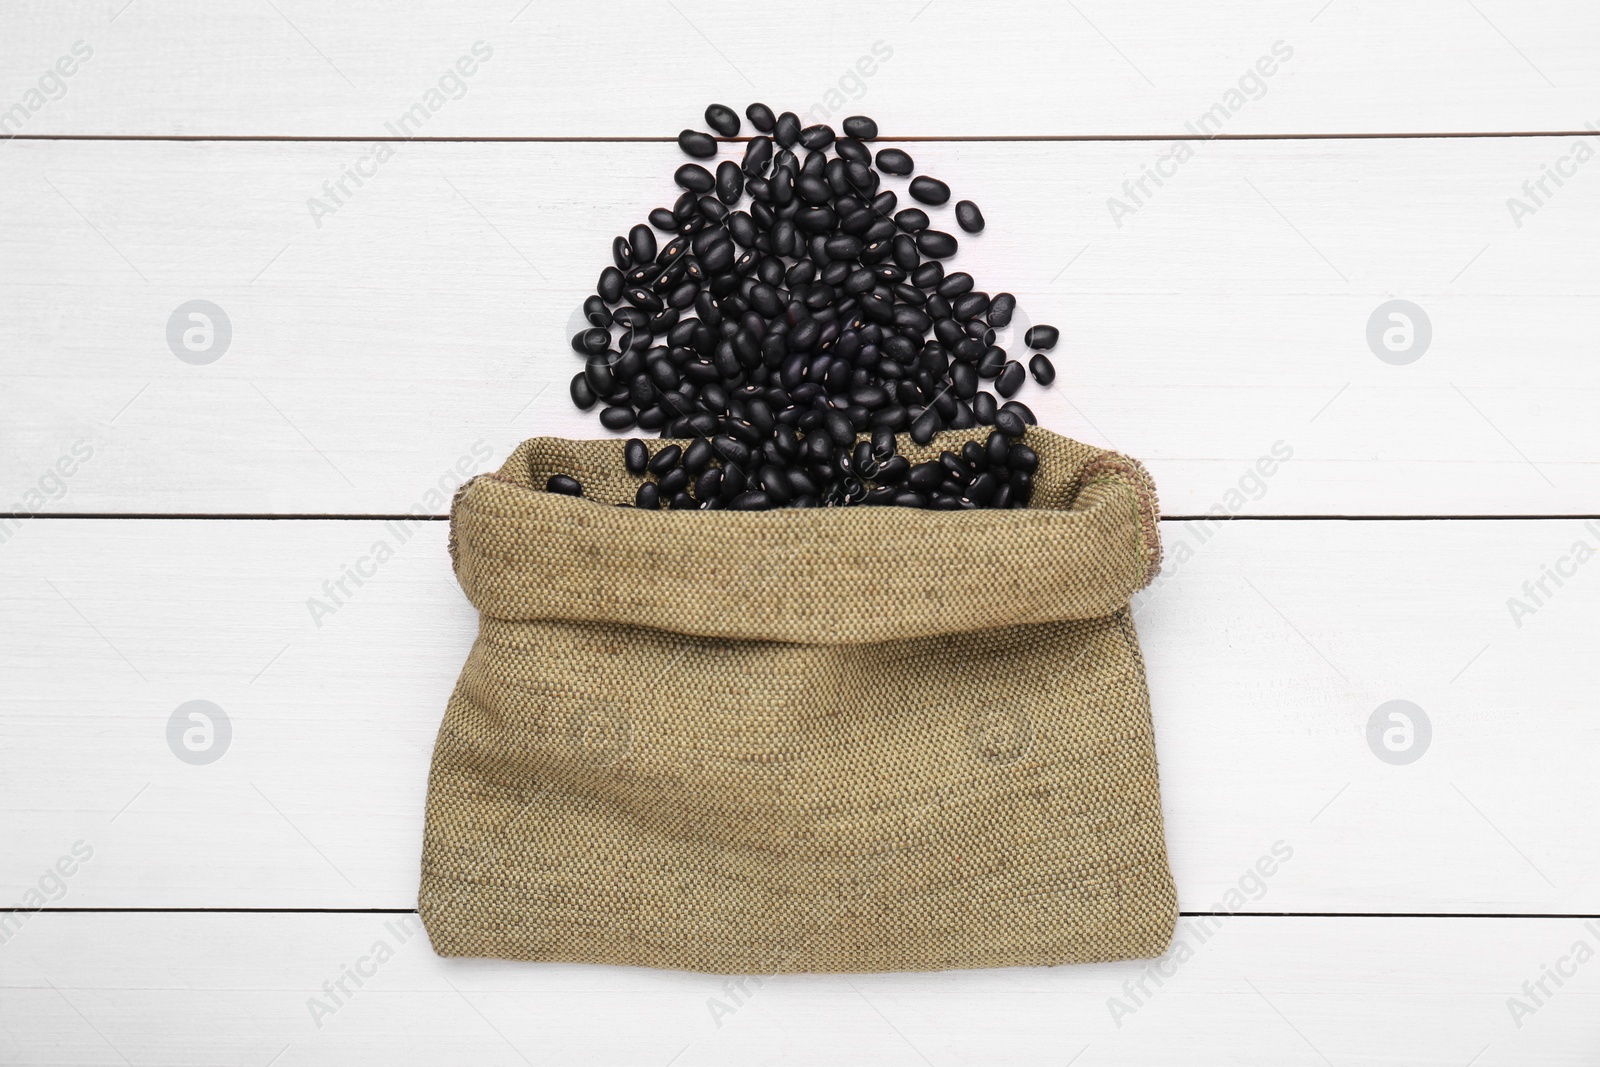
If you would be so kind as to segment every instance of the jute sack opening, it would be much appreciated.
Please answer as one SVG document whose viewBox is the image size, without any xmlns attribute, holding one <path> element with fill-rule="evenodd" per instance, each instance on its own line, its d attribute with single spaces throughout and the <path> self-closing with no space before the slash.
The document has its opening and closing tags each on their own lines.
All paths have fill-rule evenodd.
<svg viewBox="0 0 1600 1067">
<path fill-rule="evenodd" d="M 438 954 L 633 965 L 724 973 L 853 972 L 1059 964 L 1159 956 L 1169 943 L 1178 911 L 1165 851 L 1147 688 L 1128 603 L 1160 564 L 1154 488 L 1138 463 L 1032 427 L 1025 439 L 1041 456 L 1029 509 L 956 512 L 870 507 L 734 512 L 654 512 L 611 506 L 635 495 L 619 441 L 527 440 L 496 473 L 471 480 L 454 500 L 450 545 L 456 573 L 482 624 L 438 733 L 428 792 L 419 910 Z M 985 435 L 987 429 L 944 433 L 925 449 L 900 440 L 913 463 Z M 586 488 L 581 500 L 542 491 L 551 473 L 572 473 Z"/>
</svg>

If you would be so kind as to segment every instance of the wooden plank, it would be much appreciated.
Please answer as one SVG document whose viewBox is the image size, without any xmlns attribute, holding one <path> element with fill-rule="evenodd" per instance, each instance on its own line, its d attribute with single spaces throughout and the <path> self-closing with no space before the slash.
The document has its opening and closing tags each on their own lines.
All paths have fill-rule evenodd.
<svg viewBox="0 0 1600 1067">
<path fill-rule="evenodd" d="M 1593 119 L 1600 18 L 1592 5 L 1548 0 L 1373 9 L 1343 0 L 1269 9 L 1237 0 L 1196 6 L 1168 0 L 1130 10 L 1106 1 L 1004 3 L 979 19 L 961 4 L 908 0 L 887 4 L 773 4 L 738 8 L 692 0 L 670 6 L 618 0 L 599 18 L 583 5 L 473 2 L 395 15 L 375 0 L 333 6 L 297 0 L 219 9 L 196 0 L 72 7 L 32 2 L 10 9 L 0 55 L 0 100 L 31 105 L 18 124 L 25 133 L 380 136 L 418 101 L 432 105 L 419 129 L 427 136 L 672 136 L 716 98 L 742 109 L 752 98 L 833 120 L 862 109 L 879 117 L 893 135 L 1185 135 L 1186 124 L 1219 107 L 1225 133 L 1286 134 L 1569 130 Z M 78 40 L 93 53 L 58 89 L 52 81 L 34 101 L 25 95 Z M 456 62 L 476 45 L 488 57 L 452 81 Z"/>
<path fill-rule="evenodd" d="M 430 486 L 482 442 L 495 463 L 524 435 L 604 433 L 564 395 L 577 363 L 566 343 L 575 310 L 608 257 L 609 237 L 670 197 L 677 148 L 663 144 L 406 144 L 333 213 L 313 221 L 306 203 L 372 149 L 364 144 L 12 142 L 0 159 L 7 196 L 0 233 L 0 345 L 13 354 L 0 400 L 6 511 L 397 514 L 425 504 Z M 955 260 L 992 290 L 1014 290 L 1023 303 L 1018 321 L 1061 325 L 1057 386 L 1023 391 L 1046 426 L 1136 455 L 1151 464 L 1169 514 L 1198 515 L 1215 506 L 1258 514 L 1590 514 L 1600 511 L 1600 475 L 1587 426 L 1600 389 L 1591 325 L 1600 307 L 1600 183 L 1573 178 L 1516 227 L 1505 204 L 1574 145 L 1570 138 L 1208 143 L 1133 211 L 1113 221 L 1106 204 L 1170 149 L 1150 143 L 922 143 L 910 146 L 925 166 L 982 202 L 990 224 Z M 1415 301 L 1431 322 L 1432 344 L 1417 362 L 1392 366 L 1368 348 L 1368 319 L 1393 298 Z M 230 346 L 213 364 L 194 366 L 169 349 L 168 320 L 195 298 L 220 304 L 232 327 Z M 1268 483 L 1229 504 L 1227 495 L 1278 442 L 1294 455 Z M 50 472 L 78 441 L 94 455 L 62 480 Z"/>
<path fill-rule="evenodd" d="M 321 1064 L 740 1064 L 760 1061 L 909 1064 L 1172 1064 L 1175 1047 L 1194 1065 L 1590 1064 L 1600 1028 L 1598 964 L 1573 957 L 1575 945 L 1600 946 L 1600 923 L 1579 920 L 1224 917 L 1182 924 L 1182 949 L 1160 962 L 920 974 L 782 976 L 738 987 L 719 976 L 615 968 L 438 959 L 413 915 L 289 914 L 46 914 L 33 917 L 0 954 L 0 986 L 7 1003 L 6 1052 L 28 1064 L 166 1063 Z M 1547 994 L 1528 995 L 1522 983 L 1544 980 Z M 1540 968 L 1565 970 L 1559 987 Z"/>
<path fill-rule="evenodd" d="M 1577 541 L 1600 546 L 1600 523 L 1545 521 L 1292 521 L 1164 523 L 1167 575 L 1135 603 L 1152 689 L 1170 849 L 1184 910 L 1505 913 L 1600 913 L 1600 857 L 1577 843 L 1600 818 L 1591 774 L 1600 742 L 1590 699 L 1597 683 L 1592 637 L 1600 580 L 1570 555 Z M 87 907 L 411 907 L 415 902 L 424 788 L 433 735 L 474 632 L 474 616 L 448 571 L 444 522 L 425 523 L 403 544 L 392 526 L 370 521 L 114 521 L 35 519 L 0 552 L 0 575 L 10 627 L 0 655 L 0 800 L 11 845 L 0 856 L 0 902 L 23 905 L 54 862 L 80 839 L 95 851 L 58 903 Z M 232 741 L 219 761 L 195 767 L 169 750 L 168 723 L 181 704 L 212 700 L 232 722 Z M 1390 700 L 1414 701 L 1432 725 L 1420 760 L 1392 766 L 1368 747 L 1368 720 Z M 396 552 L 317 625 L 308 604 L 382 540 Z M 1264 879 L 1252 870 L 1281 841 L 1294 854 Z M 1557 588 L 1543 568 L 1571 572 Z M 1534 609 L 1513 619 L 1509 597 Z"/>
</svg>

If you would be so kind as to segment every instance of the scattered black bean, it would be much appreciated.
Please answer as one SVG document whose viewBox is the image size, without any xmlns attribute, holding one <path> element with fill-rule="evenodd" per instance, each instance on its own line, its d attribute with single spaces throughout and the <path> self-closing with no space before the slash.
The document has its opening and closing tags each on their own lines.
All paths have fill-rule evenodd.
<svg viewBox="0 0 1600 1067">
<path fill-rule="evenodd" d="M 1025 342 L 1029 347 L 1047 351 L 1054 348 L 1059 338 L 1059 332 L 1056 327 L 1047 325 L 1037 325 L 1030 328 L 1025 335 Z"/>
<path fill-rule="evenodd" d="M 878 137 L 878 127 L 875 121 L 869 117 L 863 116 L 850 116 L 843 120 L 842 127 L 847 136 L 863 141 L 871 141 Z"/>
<path fill-rule="evenodd" d="M 1016 307 L 1016 300 L 1012 293 L 1001 292 L 992 298 L 987 316 L 987 321 L 990 326 L 998 329 L 1009 325 Z"/>
<path fill-rule="evenodd" d="M 936 179 L 923 175 L 913 179 L 909 186 L 909 192 L 913 199 L 926 204 L 935 206 L 942 205 L 948 201 L 950 194 L 948 185 Z"/>
<path fill-rule="evenodd" d="M 948 258 L 956 254 L 959 242 L 951 235 L 941 231 L 926 229 L 916 235 L 916 248 L 926 256 L 937 259 Z"/>
<path fill-rule="evenodd" d="M 798 117 L 794 112 L 784 112 L 777 117 L 774 129 L 774 136 L 780 146 L 786 149 L 791 149 L 799 144 L 801 129 Z"/>
<path fill-rule="evenodd" d="M 760 103 L 751 103 L 746 110 L 746 116 L 755 128 L 764 133 L 772 133 L 776 120 L 775 115 L 767 105 Z"/>
<path fill-rule="evenodd" d="M 969 200 L 961 200 L 956 205 L 955 212 L 957 221 L 962 230 L 969 233 L 978 233 L 984 229 L 985 221 L 981 212 L 977 205 Z"/>
<path fill-rule="evenodd" d="M 890 148 L 880 150 L 876 156 L 877 168 L 885 173 L 902 176 L 910 174 L 914 168 L 914 163 L 911 156 L 902 150 Z"/>
<path fill-rule="evenodd" d="M 1011 361 L 1005 363 L 995 382 L 996 391 L 1003 397 L 1009 398 L 1015 395 L 1024 383 L 1026 376 L 1023 366 L 1019 362 Z"/>
<path fill-rule="evenodd" d="M 675 182 L 681 187 L 696 194 L 708 193 L 714 188 L 715 182 L 710 171 L 698 164 L 686 163 L 677 168 L 674 175 Z"/>
<path fill-rule="evenodd" d="M 582 485 L 575 479 L 567 475 L 557 474 L 550 477 L 546 484 L 546 492 L 577 497 L 582 495 Z"/>
<path fill-rule="evenodd" d="M 809 149 L 816 150 L 825 149 L 834 143 L 835 135 L 831 127 L 824 124 L 817 124 L 803 129 L 800 133 L 799 138 L 800 144 Z"/>
<path fill-rule="evenodd" d="M 1031 373 L 1037 383 L 1042 386 L 1048 386 L 1055 380 L 1056 372 L 1053 364 L 1049 358 L 1042 353 L 1036 353 L 1030 360 L 1028 366 Z"/>
<path fill-rule="evenodd" d="M 707 125 L 723 137 L 735 137 L 740 131 L 740 121 L 737 113 L 724 105 L 713 103 L 707 107 L 704 115 Z"/>
<path fill-rule="evenodd" d="M 574 405 L 581 410 L 589 410 L 597 403 L 597 396 L 587 381 L 585 373 L 581 372 L 574 376 L 570 383 L 569 390 Z"/>
<path fill-rule="evenodd" d="M 687 154 L 699 158 L 711 158 L 717 154 L 717 145 L 715 139 L 707 134 L 689 129 L 682 130 L 677 138 L 680 149 Z"/>
</svg>

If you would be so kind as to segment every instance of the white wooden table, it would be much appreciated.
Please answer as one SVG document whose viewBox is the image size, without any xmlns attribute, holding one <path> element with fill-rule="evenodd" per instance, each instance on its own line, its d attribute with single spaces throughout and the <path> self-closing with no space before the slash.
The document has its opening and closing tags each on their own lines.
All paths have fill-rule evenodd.
<svg viewBox="0 0 1600 1067">
<path fill-rule="evenodd" d="M 0 1062 L 24 1064 L 1177 1064 L 1593 1064 L 1600 1061 L 1600 668 L 1600 344 L 1599 6 L 1569 2 L 1090 2 L 715 4 L 692 0 L 422 4 L 105 0 L 89 5 L 13 2 L 0 11 L 0 241 L 0 893 Z M 598 433 L 566 400 L 568 323 L 620 232 L 672 197 L 673 136 L 715 99 L 740 108 L 757 97 L 780 109 L 869 115 L 989 219 L 957 262 L 1063 332 L 1057 387 L 1024 394 L 1050 428 L 1145 459 L 1162 490 L 1167 572 L 1136 601 L 1152 686 L 1170 846 L 1185 918 L 1168 961 L 1040 970 L 776 979 L 742 990 L 710 975 L 436 959 L 414 917 L 423 792 L 431 740 L 475 622 L 447 567 L 443 493 L 529 435 Z M 177 358 L 168 320 L 195 299 L 219 307 L 232 335 L 211 363 Z M 199 699 L 223 711 L 209 764 L 179 760 L 167 736 L 176 709 Z M 315 620 L 307 604 L 381 539 L 397 552 L 331 614 Z M 1368 721 L 1395 699 L 1427 730 L 1373 747 Z"/>
</svg>

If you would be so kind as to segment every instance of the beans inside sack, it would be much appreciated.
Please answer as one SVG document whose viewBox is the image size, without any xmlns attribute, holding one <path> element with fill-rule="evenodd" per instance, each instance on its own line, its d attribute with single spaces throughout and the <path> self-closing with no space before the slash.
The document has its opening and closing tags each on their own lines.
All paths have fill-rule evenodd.
<svg viewBox="0 0 1600 1067">
<path fill-rule="evenodd" d="M 970 274 L 945 270 L 960 245 L 957 236 L 931 228 L 929 214 L 880 186 L 880 174 L 912 176 L 915 162 L 903 149 L 871 150 L 878 125 L 864 115 L 846 118 L 840 135 L 827 125 L 801 126 L 797 115 L 752 103 L 745 114 L 758 133 L 745 144 L 743 163 L 684 163 L 674 174 L 682 195 L 613 242 L 612 259 L 582 310 L 589 325 L 571 339 L 585 366 L 570 382 L 571 399 L 612 431 L 640 430 L 692 442 L 652 451 L 640 437 L 627 442 L 629 472 L 646 478 L 634 507 L 760 510 L 775 507 L 890 505 L 950 510 L 1027 506 L 1038 456 L 1020 440 L 1035 417 L 1027 406 L 1013 399 L 1030 373 L 1040 386 L 1054 381 L 1055 327 L 1032 326 L 1024 340 L 1035 352 L 1025 368 L 994 342 L 1017 308 L 1012 294 L 978 291 Z M 938 431 L 993 425 L 987 440 L 915 465 L 896 453 L 896 432 L 926 445 Z M 936 208 L 950 201 L 950 186 L 928 175 L 915 175 L 906 189 L 911 201 Z M 718 151 L 713 135 L 685 129 L 677 143 L 690 158 L 710 160 Z M 742 124 L 732 109 L 713 103 L 704 118 L 719 137 L 735 137 Z M 980 233 L 986 222 L 976 203 L 960 199 L 953 214 L 962 232 Z M 582 496 L 579 481 L 556 474 L 547 491 Z"/>
</svg>

